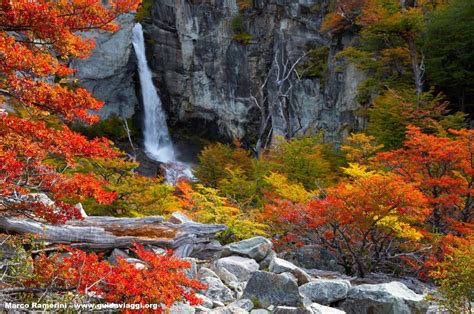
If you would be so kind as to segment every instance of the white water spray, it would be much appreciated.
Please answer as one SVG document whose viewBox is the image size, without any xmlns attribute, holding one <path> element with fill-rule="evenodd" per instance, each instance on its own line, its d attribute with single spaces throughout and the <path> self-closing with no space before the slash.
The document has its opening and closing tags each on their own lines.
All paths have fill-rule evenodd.
<svg viewBox="0 0 474 314">
<path fill-rule="evenodd" d="M 152 74 L 148 66 L 145 51 L 145 46 L 142 25 L 138 23 L 133 27 L 132 42 L 138 61 L 138 66 L 144 109 L 144 145 L 146 154 L 153 159 L 162 162 L 176 162 L 175 153 L 166 122 L 166 118 L 162 106 L 161 100 L 153 83 L 152 78 Z"/>
</svg>

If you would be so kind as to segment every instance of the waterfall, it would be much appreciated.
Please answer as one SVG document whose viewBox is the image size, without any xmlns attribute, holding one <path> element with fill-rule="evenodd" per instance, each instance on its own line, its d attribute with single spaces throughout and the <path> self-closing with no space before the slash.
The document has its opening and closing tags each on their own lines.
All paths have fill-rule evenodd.
<svg viewBox="0 0 474 314">
<path fill-rule="evenodd" d="M 166 122 L 165 114 L 163 110 L 161 100 L 155 87 L 152 80 L 152 74 L 148 66 L 145 51 L 145 46 L 142 25 L 138 23 L 133 27 L 132 42 L 138 61 L 138 67 L 144 110 L 144 145 L 146 154 L 151 158 L 157 161 L 164 162 L 175 162 L 176 160 L 173 145 L 171 140 Z"/>
</svg>

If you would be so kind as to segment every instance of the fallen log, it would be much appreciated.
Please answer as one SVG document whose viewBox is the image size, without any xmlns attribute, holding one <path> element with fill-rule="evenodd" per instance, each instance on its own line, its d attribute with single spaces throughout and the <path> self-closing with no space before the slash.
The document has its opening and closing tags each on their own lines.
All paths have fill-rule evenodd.
<svg viewBox="0 0 474 314">
<path fill-rule="evenodd" d="M 226 225 L 201 224 L 191 221 L 178 224 L 165 221 L 163 217 L 156 216 L 137 218 L 123 218 L 100 216 L 88 217 L 82 220 L 72 220 L 63 225 L 55 225 L 47 224 L 28 219 L 23 219 L 8 217 L 0 217 L 0 230 L 6 233 L 27 234 L 33 234 L 37 235 L 38 240 L 53 244 L 67 244 L 80 249 L 99 251 L 117 248 L 129 248 L 135 243 L 146 244 L 158 247 L 175 250 L 177 256 L 183 257 L 192 256 L 194 246 L 201 248 L 210 243 L 217 233 L 226 230 Z"/>
</svg>

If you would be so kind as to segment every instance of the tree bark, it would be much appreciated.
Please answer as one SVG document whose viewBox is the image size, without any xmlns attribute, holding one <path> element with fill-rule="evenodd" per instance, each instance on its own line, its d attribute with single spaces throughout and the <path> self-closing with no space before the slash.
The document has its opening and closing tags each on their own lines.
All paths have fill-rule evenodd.
<svg viewBox="0 0 474 314">
<path fill-rule="evenodd" d="M 7 233 L 28 234 L 38 235 L 38 240 L 58 244 L 68 244 L 77 248 L 93 250 L 106 250 L 114 248 L 126 248 L 131 246 L 135 243 L 154 245 L 160 247 L 176 250 L 179 255 L 190 255 L 194 246 L 201 246 L 209 243 L 216 233 L 226 230 L 226 225 L 218 225 L 202 224 L 194 222 L 186 222 L 179 225 L 164 221 L 164 217 L 152 216 L 153 217 L 133 218 L 99 217 L 88 217 L 83 220 L 76 220 L 70 221 L 63 225 L 53 225 L 41 223 L 34 220 L 4 217 L 0 217 L 0 230 Z"/>
</svg>

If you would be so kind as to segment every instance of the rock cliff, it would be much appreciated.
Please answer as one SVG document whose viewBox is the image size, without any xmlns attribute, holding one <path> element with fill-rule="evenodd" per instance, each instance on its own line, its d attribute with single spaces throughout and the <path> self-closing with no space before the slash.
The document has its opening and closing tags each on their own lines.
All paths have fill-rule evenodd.
<svg viewBox="0 0 474 314">
<path fill-rule="evenodd" d="M 135 21 L 135 14 L 125 14 L 118 18 L 117 23 L 121 25 L 121 29 L 115 33 L 109 33 L 101 31 L 93 31 L 84 35 L 95 38 L 95 48 L 88 59 L 74 60 L 72 66 L 77 69 L 75 74 L 82 86 L 93 93 L 96 98 L 105 102 L 104 107 L 98 113 L 102 119 L 106 119 L 113 115 L 125 118 L 129 118 L 133 116 L 138 106 L 138 100 L 136 95 L 134 77 L 137 67 L 131 41 L 132 31 Z"/>
<path fill-rule="evenodd" d="M 364 74 L 351 65 L 346 66 L 335 61 L 335 54 L 355 39 L 350 33 L 332 39 L 320 31 L 322 20 L 330 5 L 328 0 L 254 0 L 250 7 L 242 10 L 237 4 L 245 0 L 153 0 L 149 16 L 143 20 L 147 49 L 148 60 L 168 114 L 170 128 L 181 126 L 211 137 L 228 140 L 239 137 L 246 143 L 255 143 L 259 137 L 263 139 L 270 136 L 269 131 L 273 128 L 273 134 L 290 136 L 310 130 L 325 129 L 327 138 L 337 141 L 346 133 L 364 126 L 364 120 L 356 115 L 359 106 L 356 100 L 357 86 L 364 78 Z M 95 33 L 97 46 L 90 59 L 75 62 L 80 83 L 93 92 L 96 97 L 107 103 L 99 113 L 103 119 L 115 114 L 128 118 L 140 110 L 136 94 L 134 79 L 136 64 L 131 43 L 131 32 L 134 16 L 130 14 L 120 18 L 122 28 L 117 34 Z M 290 73 L 293 65 L 296 70 Z"/>
<path fill-rule="evenodd" d="M 308 130 L 325 129 L 327 137 L 338 140 L 345 131 L 360 128 L 364 121 L 356 117 L 355 112 L 359 107 L 355 99 L 358 85 L 365 76 L 352 66 L 340 66 L 333 61 L 337 52 L 350 43 L 352 36 L 347 35 L 333 40 L 319 31 L 328 4 L 326 0 L 255 0 L 251 7 L 240 11 L 235 0 L 161 0 L 153 2 L 150 18 L 144 23 L 148 40 L 150 65 L 156 74 L 156 80 L 166 104 L 171 122 L 208 130 L 208 133 L 229 139 L 236 137 L 255 142 L 263 117 L 259 106 L 266 106 L 271 117 L 270 122 L 275 134 L 290 135 Z M 305 75 L 304 69 L 308 64 L 309 55 L 301 60 L 296 67 L 301 76 L 293 74 L 285 81 L 285 64 L 288 69 L 303 55 L 326 48 L 327 53 L 315 57 L 324 60 L 311 60 L 322 64 L 322 72 Z M 282 98 L 287 100 L 283 107 L 275 106 Z"/>
</svg>

